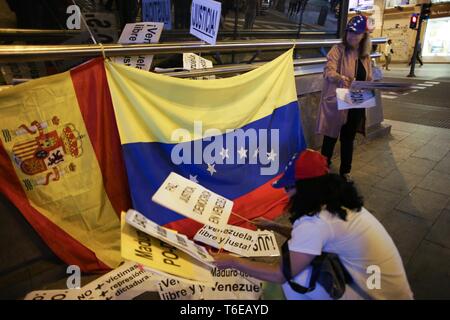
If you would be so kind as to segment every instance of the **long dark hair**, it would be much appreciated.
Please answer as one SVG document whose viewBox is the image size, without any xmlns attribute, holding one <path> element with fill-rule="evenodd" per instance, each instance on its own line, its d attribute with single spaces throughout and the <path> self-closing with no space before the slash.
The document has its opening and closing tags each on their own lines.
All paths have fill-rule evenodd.
<svg viewBox="0 0 450 320">
<path fill-rule="evenodd" d="M 315 178 L 300 180 L 296 181 L 296 194 L 290 199 L 291 223 L 303 216 L 313 216 L 321 211 L 323 206 L 332 214 L 336 215 L 343 220 L 346 220 L 347 213 L 344 207 L 354 211 L 359 212 L 363 205 L 363 200 L 353 183 L 348 181 L 339 175 L 335 174 L 329 174 Z"/>
<path fill-rule="evenodd" d="M 359 44 L 358 53 L 359 58 L 364 58 L 370 55 L 371 51 L 371 41 L 370 36 L 368 32 L 365 32 L 364 36 Z M 351 47 L 347 41 L 347 33 L 351 31 L 346 30 L 343 37 L 342 42 L 346 50 L 350 50 Z"/>
</svg>

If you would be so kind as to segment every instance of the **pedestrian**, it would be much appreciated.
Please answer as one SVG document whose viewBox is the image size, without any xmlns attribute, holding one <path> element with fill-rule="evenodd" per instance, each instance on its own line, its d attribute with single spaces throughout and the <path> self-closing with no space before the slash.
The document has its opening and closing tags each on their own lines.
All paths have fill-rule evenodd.
<svg viewBox="0 0 450 320">
<path fill-rule="evenodd" d="M 292 227 L 283 225 L 264 219 L 254 220 L 258 227 L 276 231 L 288 237 L 288 241 L 282 246 L 283 255 L 279 261 L 271 264 L 240 258 L 224 253 L 212 254 L 219 269 L 232 268 L 246 273 L 258 279 L 281 284 L 287 300 L 376 299 L 412 299 L 413 297 L 399 253 L 393 241 L 383 226 L 363 205 L 363 201 L 353 184 L 336 174 L 330 174 L 328 170 L 327 159 L 318 152 L 307 149 L 301 153 L 285 172 L 281 179 L 275 183 L 274 187 L 287 189 L 290 195 L 290 219 Z M 378 284 L 374 286 L 369 280 L 374 275 L 369 271 L 375 266 L 378 273 Z"/>
<path fill-rule="evenodd" d="M 418 61 L 419 62 L 421 67 L 423 66 L 422 56 L 421 52 L 422 50 L 421 41 L 419 40 L 417 44 L 416 61 Z M 411 65 L 413 60 L 413 56 L 412 56 L 408 65 L 410 66 Z"/>
<path fill-rule="evenodd" d="M 246 3 L 245 21 L 244 25 L 244 29 L 253 29 L 253 26 L 256 18 L 257 12 L 257 0 L 247 0 Z"/>
<path fill-rule="evenodd" d="M 341 145 L 341 161 L 339 173 L 346 178 L 350 180 L 353 152 L 353 144 L 357 132 L 365 134 L 365 109 L 358 109 L 338 110 L 337 103 L 336 88 L 349 88 L 353 80 L 372 81 L 372 67 L 370 55 L 371 43 L 369 33 L 372 25 L 367 23 L 367 18 L 363 15 L 357 15 L 348 22 L 342 43 L 333 46 L 327 56 L 327 63 L 324 69 L 324 80 L 318 116 L 316 133 L 324 136 L 321 152 L 327 158 L 330 166 L 335 145 L 339 136 Z"/>
<path fill-rule="evenodd" d="M 385 63 L 385 69 L 388 71 L 390 71 L 389 66 L 390 63 L 392 58 L 392 54 L 394 54 L 394 52 L 392 48 L 392 42 L 390 38 L 387 42 L 387 45 L 386 43 L 384 51 Z"/>
</svg>

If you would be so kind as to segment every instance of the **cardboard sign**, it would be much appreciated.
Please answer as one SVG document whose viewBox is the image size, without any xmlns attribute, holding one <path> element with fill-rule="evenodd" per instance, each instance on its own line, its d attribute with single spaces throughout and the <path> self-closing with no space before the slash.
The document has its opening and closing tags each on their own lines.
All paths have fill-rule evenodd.
<svg viewBox="0 0 450 320">
<path fill-rule="evenodd" d="M 356 108 L 370 108 L 376 106 L 376 101 L 374 91 L 370 90 L 351 91 L 345 88 L 337 88 L 336 91 L 337 98 L 338 110 L 342 110 Z"/>
<path fill-rule="evenodd" d="M 200 56 L 193 53 L 183 53 L 183 69 L 188 70 L 195 70 L 200 69 L 213 68 L 213 64 L 212 61 L 205 59 Z M 195 79 L 200 80 L 204 80 L 215 79 L 215 75 L 210 75 L 212 76 L 196 77 L 195 78 Z"/>
<path fill-rule="evenodd" d="M 200 223 L 220 228 L 226 225 L 232 210 L 233 202 L 205 188 L 198 184 L 175 173 L 172 171 L 152 198 L 153 201 L 165 207 Z"/>
<path fill-rule="evenodd" d="M 274 256 L 280 256 L 280 252 L 276 240 L 276 238 L 273 232 L 267 230 L 263 231 L 256 231 L 256 235 L 252 250 L 249 256 L 253 257 Z"/>
<path fill-rule="evenodd" d="M 230 299 L 241 300 L 256 300 L 260 298 L 263 290 L 262 289 L 263 282 L 237 270 L 231 269 L 220 270 L 216 268 L 211 270 L 214 281 L 213 286 L 197 285 L 189 285 L 170 278 L 161 280 L 157 285 L 161 300 L 226 300 Z"/>
<path fill-rule="evenodd" d="M 160 277 L 144 270 L 135 262 L 125 262 L 123 265 L 93 281 L 80 289 L 52 290 L 48 290 L 34 291 L 27 294 L 24 300 L 128 300 L 148 291 L 158 291 L 157 283 L 162 280 Z"/>
<path fill-rule="evenodd" d="M 121 229 L 121 253 L 123 258 L 143 265 L 148 270 L 166 277 L 174 276 L 186 282 L 207 284 L 213 282 L 209 268 L 199 264 L 191 257 L 185 253 L 170 245 L 139 230 L 132 227 L 125 222 L 125 214 L 122 212 Z"/>
<path fill-rule="evenodd" d="M 126 214 L 125 221 L 135 228 L 167 243 L 183 251 L 201 262 L 211 266 L 211 267 L 215 266 L 212 263 L 214 259 L 205 248 L 195 243 L 184 235 L 161 226 L 155 223 L 137 211 L 130 209 Z"/>
<path fill-rule="evenodd" d="M 145 22 L 141 23 L 130 23 L 125 25 L 118 42 L 122 44 L 135 44 L 158 43 L 161 35 L 164 24 L 159 22 Z M 140 55 L 136 56 L 123 56 L 113 57 L 114 62 L 144 70 L 149 71 L 153 60 L 153 55 Z"/>
<path fill-rule="evenodd" d="M 246 257 L 277 256 L 281 255 L 276 241 L 275 235 L 269 231 L 255 231 L 235 226 L 228 225 L 225 229 L 220 229 L 205 225 L 205 226 L 198 231 L 194 237 L 194 240 L 201 242 L 216 248 L 222 248 L 230 252 Z"/>
<path fill-rule="evenodd" d="M 164 23 L 164 27 L 167 31 L 172 29 L 171 8 L 171 0 L 142 0 L 142 17 L 143 21 L 148 22 L 146 21 L 160 22 Z"/>
<path fill-rule="evenodd" d="M 239 255 L 248 257 L 252 251 L 255 238 L 255 233 L 251 230 L 235 226 L 228 225 L 225 229 L 219 229 L 206 225 L 198 231 L 194 237 L 194 240 L 201 242 L 216 248 L 222 248 L 227 251 L 235 253 Z"/>
<path fill-rule="evenodd" d="M 200 39 L 210 44 L 215 45 L 219 28 L 221 13 L 221 3 L 216 1 L 210 0 L 193 0 L 191 10 L 191 16 L 190 33 Z"/>
</svg>

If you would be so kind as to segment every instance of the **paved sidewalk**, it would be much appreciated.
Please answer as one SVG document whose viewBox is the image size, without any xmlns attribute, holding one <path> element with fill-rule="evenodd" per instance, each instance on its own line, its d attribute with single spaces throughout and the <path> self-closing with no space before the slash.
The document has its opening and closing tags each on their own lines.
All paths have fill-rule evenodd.
<svg viewBox="0 0 450 320">
<path fill-rule="evenodd" d="M 390 120 L 384 122 L 392 125 L 391 135 L 356 147 L 352 175 L 365 200 L 365 205 L 384 225 L 394 240 L 400 252 L 416 299 L 450 299 L 450 130 Z M 336 158 L 335 163 L 339 163 Z"/>
<path fill-rule="evenodd" d="M 450 64 L 446 63 L 425 63 L 421 68 L 419 64 L 416 64 L 415 71 L 416 78 L 406 78 L 410 71 L 410 67 L 405 63 L 394 63 L 389 66 L 391 71 L 387 71 L 383 69 L 383 73 L 385 78 L 391 78 L 423 80 L 439 80 L 441 81 L 450 80 Z"/>
<path fill-rule="evenodd" d="M 370 141 L 363 141 L 360 135 L 356 144 L 353 163 L 352 176 L 358 188 L 364 197 L 365 207 L 375 215 L 385 227 L 397 245 L 407 272 L 408 278 L 416 299 L 450 299 L 450 130 L 390 120 L 385 120 L 385 123 L 392 125 L 391 135 Z M 264 299 L 284 299 L 280 285 L 267 284 L 264 293 Z M 333 159 L 332 171 L 336 172 L 340 162 L 339 155 Z M 277 219 L 283 223 L 288 223 L 287 216 Z M 285 239 L 279 238 L 280 245 Z M 338 142 L 335 152 L 339 150 Z"/>
</svg>

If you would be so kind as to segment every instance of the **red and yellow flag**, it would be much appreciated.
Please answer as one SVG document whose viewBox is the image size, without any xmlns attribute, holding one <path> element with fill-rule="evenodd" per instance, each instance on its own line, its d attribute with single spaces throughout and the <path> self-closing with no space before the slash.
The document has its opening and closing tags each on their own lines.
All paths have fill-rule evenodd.
<svg viewBox="0 0 450 320">
<path fill-rule="evenodd" d="M 120 211 L 130 209 L 130 197 L 118 132 L 102 59 L 95 59 L 71 71 L 31 81 L 0 92 L 0 190 L 19 210 L 54 252 L 66 263 L 79 265 L 83 271 L 98 271 L 116 267 L 120 261 Z"/>
</svg>

